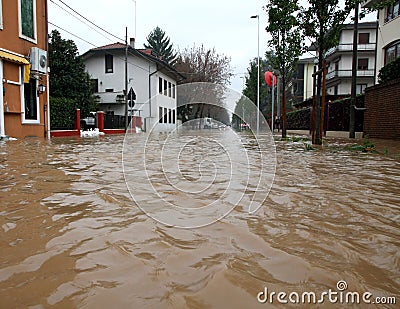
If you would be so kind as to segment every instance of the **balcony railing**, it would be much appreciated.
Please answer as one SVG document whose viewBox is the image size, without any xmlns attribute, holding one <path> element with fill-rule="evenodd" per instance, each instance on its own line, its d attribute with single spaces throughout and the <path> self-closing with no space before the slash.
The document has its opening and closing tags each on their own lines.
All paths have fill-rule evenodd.
<svg viewBox="0 0 400 309">
<path fill-rule="evenodd" d="M 337 71 L 332 71 L 327 74 L 326 79 L 328 80 L 332 79 L 336 77 L 339 78 L 352 77 L 352 70 L 335 70 Z M 374 77 L 375 71 L 373 70 L 357 70 L 357 77 Z"/>
<path fill-rule="evenodd" d="M 334 47 L 330 49 L 325 53 L 325 57 L 327 57 L 331 55 L 336 52 L 352 51 L 353 49 L 353 44 L 339 44 L 339 45 Z M 358 44 L 357 46 L 357 50 L 360 51 L 375 51 L 375 43 L 369 43 L 367 44 Z"/>
</svg>

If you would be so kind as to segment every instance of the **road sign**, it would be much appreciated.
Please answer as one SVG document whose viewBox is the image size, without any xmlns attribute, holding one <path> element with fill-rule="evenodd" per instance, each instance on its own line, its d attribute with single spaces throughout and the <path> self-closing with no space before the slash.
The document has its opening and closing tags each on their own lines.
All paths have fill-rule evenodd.
<svg viewBox="0 0 400 309">
<path fill-rule="evenodd" d="M 128 103 L 131 108 L 133 108 L 135 104 L 136 96 L 136 95 L 132 87 L 131 87 L 128 93 Z"/>
</svg>

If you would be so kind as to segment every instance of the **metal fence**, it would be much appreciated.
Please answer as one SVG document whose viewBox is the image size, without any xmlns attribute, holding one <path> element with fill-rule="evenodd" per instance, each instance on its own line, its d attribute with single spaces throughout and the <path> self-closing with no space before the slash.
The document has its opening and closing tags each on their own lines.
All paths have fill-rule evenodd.
<svg viewBox="0 0 400 309">
<path fill-rule="evenodd" d="M 125 116 L 106 114 L 104 116 L 104 128 L 107 129 L 124 129 L 125 127 Z"/>
</svg>

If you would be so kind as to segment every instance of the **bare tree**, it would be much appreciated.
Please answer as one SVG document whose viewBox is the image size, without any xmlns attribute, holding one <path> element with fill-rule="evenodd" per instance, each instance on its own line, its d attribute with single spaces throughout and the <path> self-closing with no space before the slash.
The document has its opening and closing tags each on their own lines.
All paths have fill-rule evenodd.
<svg viewBox="0 0 400 309">
<path fill-rule="evenodd" d="M 187 78 L 180 82 L 180 84 L 197 83 L 208 83 L 208 85 L 197 85 L 193 87 L 181 87 L 181 89 L 190 89 L 191 93 L 185 93 L 185 91 L 178 92 L 181 104 L 178 103 L 178 114 L 184 122 L 192 119 L 208 117 L 217 117 L 222 119 L 216 119 L 225 122 L 227 118 L 220 110 L 214 111 L 217 107 L 216 104 L 223 107 L 224 90 L 230 83 L 230 78 L 234 75 L 230 63 L 232 59 L 222 54 L 218 54 L 215 49 L 208 49 L 203 46 L 197 47 L 195 45 L 191 48 L 187 48 L 178 53 L 178 58 L 175 65 L 176 70 L 182 74 Z M 190 102 L 189 97 L 202 98 L 201 102 Z M 218 102 L 215 101 L 217 97 Z"/>
</svg>

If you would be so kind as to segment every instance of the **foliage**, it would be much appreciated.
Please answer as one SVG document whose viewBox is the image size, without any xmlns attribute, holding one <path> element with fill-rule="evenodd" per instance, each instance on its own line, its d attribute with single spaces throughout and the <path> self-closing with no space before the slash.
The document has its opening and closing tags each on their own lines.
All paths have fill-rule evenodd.
<svg viewBox="0 0 400 309">
<path fill-rule="evenodd" d="M 302 9 L 300 14 L 301 26 L 306 37 L 312 42 L 317 51 L 318 63 L 318 69 L 321 70 L 323 65 L 324 56 L 329 49 L 337 45 L 339 40 L 340 31 L 345 24 L 346 19 L 348 18 L 354 8 L 364 2 L 363 0 L 308 0 L 307 5 Z M 321 75 L 318 75 L 317 82 L 317 100 L 318 98 L 316 115 L 317 117 L 315 131 L 319 132 L 319 120 L 322 115 L 320 112 L 320 96 L 322 85 L 322 80 Z M 383 0 L 373 4 L 371 8 L 363 9 L 361 16 L 374 10 L 382 8 L 393 2 L 393 0 Z M 320 136 L 318 140 L 316 137 L 315 143 L 319 144 L 323 141 Z"/>
<path fill-rule="evenodd" d="M 349 131 L 349 118 L 350 110 L 351 98 L 344 98 L 346 99 L 339 100 L 329 103 L 329 110 L 325 114 L 328 121 L 328 125 L 327 130 L 332 131 Z M 311 111 L 311 107 L 306 108 L 294 111 L 287 114 L 287 121 L 288 129 L 303 130 L 310 130 Z M 360 132 L 363 130 L 364 111 L 356 111 L 356 130 Z M 364 107 L 365 95 L 358 95 L 356 102 L 356 106 L 360 108 Z"/>
<path fill-rule="evenodd" d="M 74 125 L 75 110 L 77 108 L 75 100 L 64 98 L 58 98 L 50 97 L 50 105 L 51 129 L 73 129 Z"/>
<path fill-rule="evenodd" d="M 286 87 L 289 81 L 296 69 L 298 57 L 302 54 L 304 49 L 302 41 L 302 33 L 299 20 L 300 7 L 297 0 L 271 0 L 268 6 L 265 8 L 269 18 L 269 23 L 266 29 L 271 35 L 272 38 L 270 39 L 269 44 L 273 52 L 268 53 L 268 58 L 271 62 L 272 66 L 279 74 L 281 78 L 283 91 L 282 114 L 283 123 L 282 132 L 282 137 L 286 137 Z"/>
<path fill-rule="evenodd" d="M 379 84 L 383 84 L 395 79 L 399 79 L 400 77 L 400 57 L 398 57 L 398 58 L 391 62 L 385 65 L 380 71 L 378 76 L 379 78 Z"/>
<path fill-rule="evenodd" d="M 195 87 L 199 87 L 198 91 L 205 97 L 209 96 L 219 102 L 212 102 L 223 107 L 224 91 L 230 82 L 230 78 L 233 76 L 230 58 L 222 54 L 218 54 L 215 49 L 208 49 L 203 46 L 197 47 L 195 45 L 191 48 L 187 48 L 182 51 L 180 51 L 175 65 L 176 70 L 185 76 L 184 80 L 180 81 L 180 84 L 209 83 L 208 85 L 201 85 L 199 84 Z M 202 103 L 198 104 L 181 104 L 178 108 L 178 117 L 184 121 L 186 121 L 198 118 L 211 117 L 224 123 L 229 123 L 229 116 L 226 110 L 222 109 L 217 106 L 210 105 L 206 105 Z M 193 90 L 193 87 L 180 87 L 178 94 L 178 100 L 186 95 L 184 90 L 189 89 Z"/>
<path fill-rule="evenodd" d="M 289 129 L 302 130 L 307 130 L 310 128 L 311 108 L 305 108 L 303 109 L 287 113 L 287 128 Z"/>
<path fill-rule="evenodd" d="M 173 45 L 170 41 L 170 38 L 166 34 L 161 28 L 157 26 L 146 38 L 148 44 L 144 44 L 145 48 L 150 48 L 167 62 L 173 65 L 177 59 L 177 55 L 173 49 Z"/>
<path fill-rule="evenodd" d="M 62 39 L 60 34 L 57 30 L 53 30 L 49 36 L 49 64 L 51 69 L 50 78 L 50 96 L 54 98 L 66 98 L 71 100 L 67 102 L 75 102 L 75 107 L 81 109 L 81 115 L 85 116 L 91 111 L 95 110 L 96 107 L 92 93 L 92 88 L 89 74 L 86 72 L 84 64 L 82 60 L 78 55 L 78 51 L 75 43 L 71 40 L 66 40 Z"/>
<path fill-rule="evenodd" d="M 187 78 L 181 81 L 181 83 L 205 82 L 218 84 L 224 86 L 228 86 L 230 83 L 230 79 L 233 75 L 233 71 L 231 65 L 231 59 L 223 54 L 218 54 L 215 49 L 206 49 L 203 44 L 199 47 L 194 46 L 191 48 L 187 48 L 179 52 L 175 68 Z"/>
<path fill-rule="evenodd" d="M 271 110 L 271 95 L 269 92 L 268 86 L 265 84 L 264 77 L 264 73 L 267 71 L 271 71 L 272 69 L 267 60 L 268 59 L 260 59 L 260 110 L 265 118 Z M 255 58 L 250 62 L 245 79 L 245 86 L 242 93 L 253 102 L 256 103 L 257 101 L 257 84 L 258 76 L 257 78 L 258 71 L 257 62 L 257 58 Z"/>
</svg>

